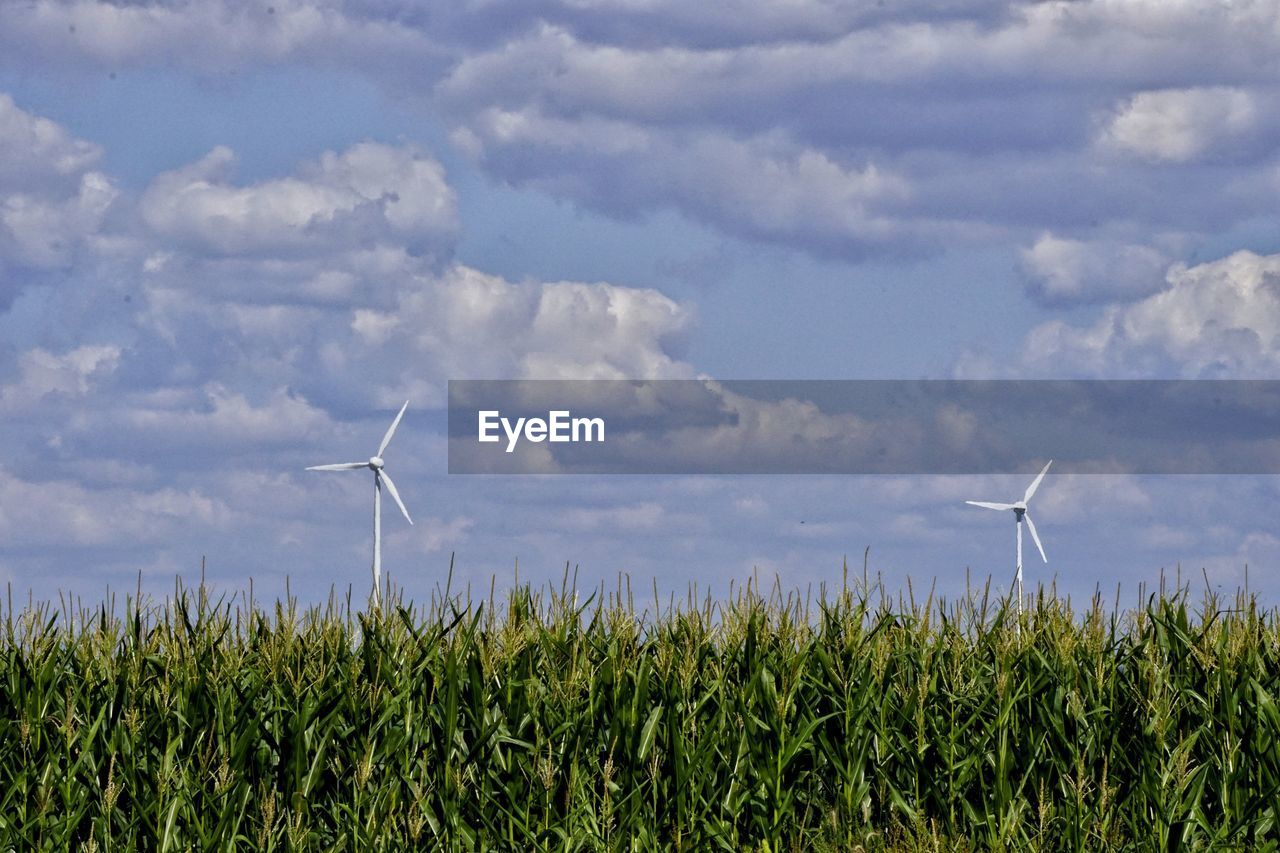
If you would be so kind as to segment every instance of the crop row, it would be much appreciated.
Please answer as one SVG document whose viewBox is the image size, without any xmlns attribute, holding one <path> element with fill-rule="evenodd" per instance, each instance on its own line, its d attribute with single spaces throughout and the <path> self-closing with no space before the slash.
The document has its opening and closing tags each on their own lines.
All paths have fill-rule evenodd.
<svg viewBox="0 0 1280 853">
<path fill-rule="evenodd" d="M 537 850 L 937 850 L 1276 849 L 1280 769 L 1280 626 L 1248 596 L 1192 604 L 1186 590 L 1150 597 L 1141 608 L 1123 612 L 1094 601 L 1082 613 L 1044 593 L 1022 614 L 977 592 L 958 601 L 890 602 L 862 584 L 811 600 L 747 587 L 721 602 L 693 597 L 684 605 L 637 611 L 626 587 L 585 597 L 519 586 L 500 600 L 442 596 L 423 610 L 400 602 L 366 615 L 332 601 L 325 609 L 210 602 L 201 589 L 157 605 L 130 600 L 121 615 L 108 606 L 74 614 L 35 605 L 5 613 L 0 660 L 0 849 L 33 850 Z"/>
</svg>

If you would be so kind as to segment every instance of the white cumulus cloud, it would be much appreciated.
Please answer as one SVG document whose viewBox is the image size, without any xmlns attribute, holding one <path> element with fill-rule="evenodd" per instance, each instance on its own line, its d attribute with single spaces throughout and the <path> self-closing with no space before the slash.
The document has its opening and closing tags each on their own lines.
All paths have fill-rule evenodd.
<svg viewBox="0 0 1280 853">
<path fill-rule="evenodd" d="M 1261 256 L 1245 250 L 1221 259 L 1191 267 L 1175 266 L 1169 270 L 1167 288 L 1130 305 L 1111 306 L 1095 324 L 1075 325 L 1055 319 L 1030 331 L 1024 345 L 1024 365 L 1034 370 L 1114 377 L 1135 377 L 1171 375 L 1193 378 L 1273 378 L 1280 374 L 1280 255 Z"/>
<path fill-rule="evenodd" d="M 692 368 L 673 354 L 693 321 L 691 311 L 658 291 L 599 282 L 512 282 L 463 265 L 453 265 L 438 277 L 423 277 L 400 288 L 396 305 L 386 310 L 358 310 L 350 327 L 360 341 L 399 363 L 412 366 L 411 373 L 429 398 L 438 398 L 445 378 L 535 378 L 556 379 L 679 378 L 693 376 Z"/>
<path fill-rule="evenodd" d="M 9 95 L 0 92 L 0 308 L 5 307 L 24 285 L 23 271 L 44 271 L 72 268 L 86 247 L 98 239 L 105 219 L 119 193 L 112 179 L 93 168 L 103 156 L 99 146 L 73 137 L 65 128 L 49 119 L 21 109 Z"/>
<path fill-rule="evenodd" d="M 1118 301 L 1144 296 L 1162 288 L 1165 283 L 1165 273 L 1173 261 L 1167 254 L 1152 246 L 1105 241 L 1084 241 L 1060 237 L 1045 231 L 1032 246 L 1020 252 L 1021 271 L 1031 294 L 1049 304 Z"/>
<path fill-rule="evenodd" d="M 158 176 L 142 197 L 140 211 L 145 221 L 157 234 L 201 250 L 230 255 L 305 250 L 325 252 L 338 247 L 393 241 L 418 249 L 450 247 L 457 227 L 456 197 L 439 162 L 412 149 L 363 142 L 341 153 L 327 152 L 315 163 L 307 165 L 299 176 L 270 180 L 248 186 L 236 186 L 229 182 L 235 154 L 225 147 L 216 148 L 199 162 Z"/>
<path fill-rule="evenodd" d="M 1243 135 L 1254 128 L 1260 114 L 1249 91 L 1229 87 L 1197 87 L 1188 89 L 1174 89 L 1140 92 L 1118 105 L 1102 131 L 1100 141 L 1103 145 L 1150 160 L 1178 163 L 1190 161 L 1213 151 L 1216 146 Z"/>
<path fill-rule="evenodd" d="M 50 177 L 69 178 L 74 183 L 75 178 L 100 160 L 103 152 L 100 147 L 90 142 L 74 138 L 62 126 L 47 118 L 35 115 L 20 108 L 9 94 L 0 93 L 0 187 L 22 188 L 42 185 Z"/>
<path fill-rule="evenodd" d="M 83 241 L 98 231 L 108 210 L 119 194 L 107 176 L 97 172 L 88 172 L 83 175 L 75 192 L 67 197 L 51 198 L 47 195 L 32 193 L 13 193 L 0 200 L 0 260 L 8 259 L 21 265 L 34 268 L 53 268 L 68 265 Z"/>
</svg>

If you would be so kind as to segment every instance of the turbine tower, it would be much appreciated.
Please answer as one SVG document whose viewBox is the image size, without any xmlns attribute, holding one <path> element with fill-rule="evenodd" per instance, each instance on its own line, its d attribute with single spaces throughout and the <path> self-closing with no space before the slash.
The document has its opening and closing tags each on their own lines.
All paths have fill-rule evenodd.
<svg viewBox="0 0 1280 853">
<path fill-rule="evenodd" d="M 1025 520 L 1033 540 L 1045 563 L 1047 563 L 1047 558 L 1034 524 L 1028 512 L 1028 504 L 1047 472 L 1053 460 L 1049 461 L 1027 488 L 1021 501 L 1014 503 L 1005 503 L 978 501 L 966 501 L 967 504 L 995 510 L 1011 510 L 1015 513 L 1016 529 L 1016 579 L 1018 595 L 1019 617 L 1022 612 L 1023 585 L 1022 536 L 1022 525 Z"/>
<path fill-rule="evenodd" d="M 406 519 L 412 526 L 413 522 L 400 497 L 393 481 L 385 470 L 382 455 L 392 438 L 409 404 L 407 399 L 386 432 L 375 454 L 364 462 L 339 463 L 307 467 L 308 471 L 336 471 L 368 468 L 374 473 L 375 498 L 374 503 L 372 576 L 373 580 L 373 599 L 375 607 L 379 606 L 380 586 L 381 504 L 381 492 L 384 484 Z"/>
</svg>

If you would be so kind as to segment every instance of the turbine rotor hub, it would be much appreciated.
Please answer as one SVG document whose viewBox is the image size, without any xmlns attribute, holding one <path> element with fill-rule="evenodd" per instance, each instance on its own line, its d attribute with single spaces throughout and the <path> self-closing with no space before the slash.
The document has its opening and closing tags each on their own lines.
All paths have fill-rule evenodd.
<svg viewBox="0 0 1280 853">
<path fill-rule="evenodd" d="M 377 470 L 384 467 L 384 460 L 379 456 L 373 456 L 369 458 L 368 464 L 370 468 Z"/>
</svg>

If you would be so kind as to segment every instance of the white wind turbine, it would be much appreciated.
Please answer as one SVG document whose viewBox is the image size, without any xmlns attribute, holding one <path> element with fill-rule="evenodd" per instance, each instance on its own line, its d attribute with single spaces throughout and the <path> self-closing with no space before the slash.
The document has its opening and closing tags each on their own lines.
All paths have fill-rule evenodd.
<svg viewBox="0 0 1280 853">
<path fill-rule="evenodd" d="M 307 467 L 308 471 L 337 471 L 367 468 L 373 470 L 375 487 L 373 554 L 372 566 L 374 607 L 379 605 L 381 524 L 381 491 L 384 483 L 395 502 L 412 526 L 413 522 L 398 493 L 393 481 L 385 470 L 382 455 L 392 438 L 409 404 L 407 399 L 382 439 L 376 454 L 364 462 L 341 463 Z"/>
<path fill-rule="evenodd" d="M 1033 522 L 1028 512 L 1028 504 L 1047 472 L 1053 460 L 1049 461 L 1027 488 L 1021 501 L 1014 503 L 1005 503 L 974 501 L 966 501 L 967 504 L 995 510 L 1013 510 L 1015 517 L 1017 530 L 1016 543 L 1016 580 L 1018 593 L 1019 615 L 1022 611 L 1023 583 L 1022 545 L 1022 524 L 1025 519 L 1033 540 L 1046 564 L 1047 558 Z"/>
</svg>

